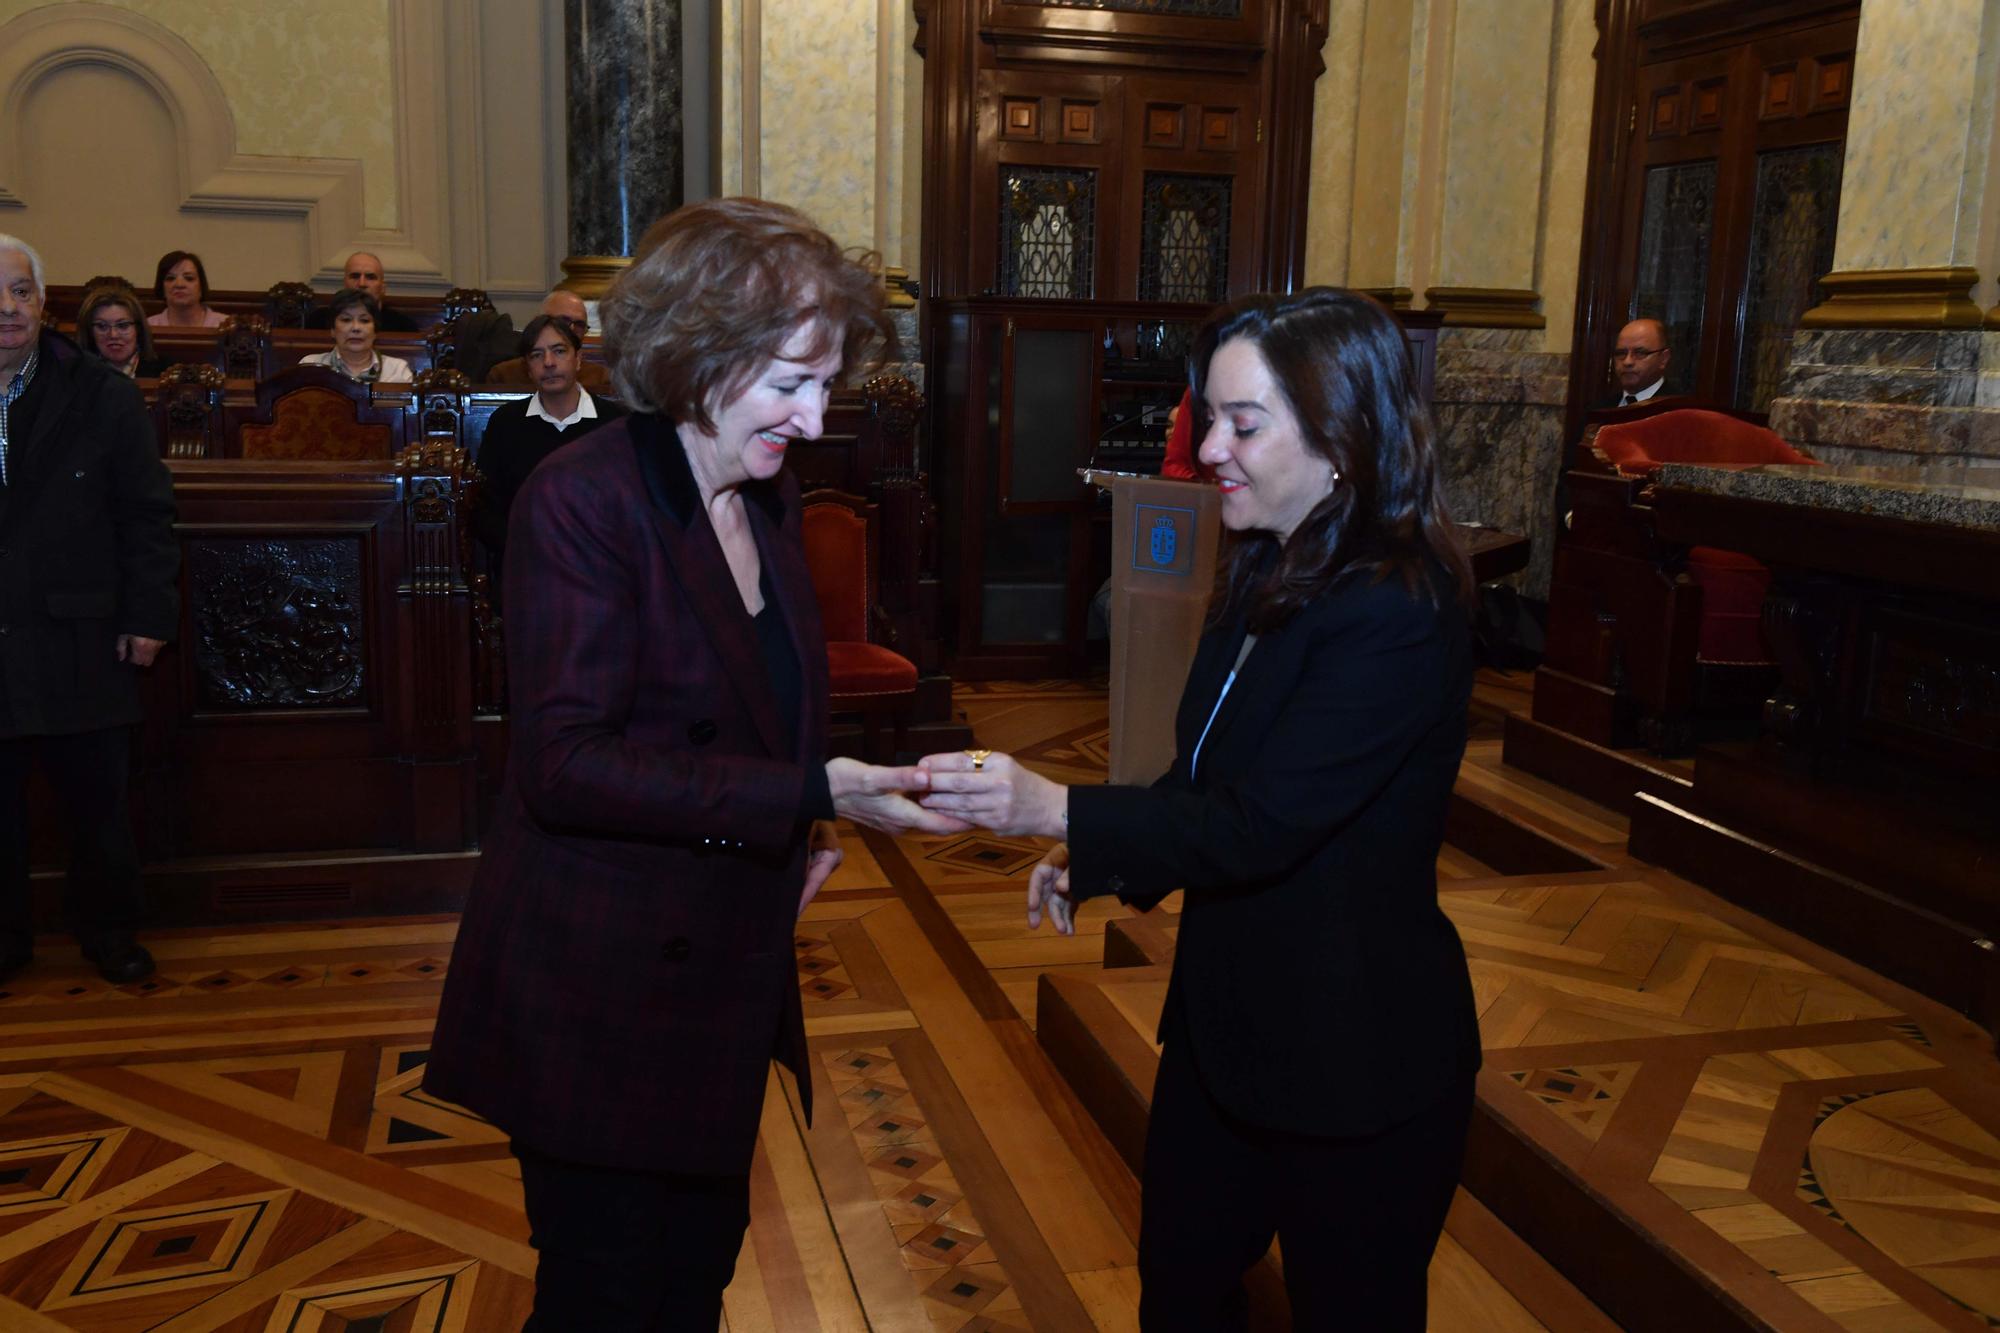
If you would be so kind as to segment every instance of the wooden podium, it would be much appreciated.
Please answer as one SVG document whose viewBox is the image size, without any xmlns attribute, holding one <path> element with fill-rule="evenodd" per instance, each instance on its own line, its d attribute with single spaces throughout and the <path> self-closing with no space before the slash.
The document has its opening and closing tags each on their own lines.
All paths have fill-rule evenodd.
<svg viewBox="0 0 2000 1333">
<path fill-rule="evenodd" d="M 1084 478 L 1109 492 L 1113 502 L 1110 620 L 1110 783 L 1148 785 L 1167 771 L 1175 755 L 1174 718 L 1210 600 L 1219 543 L 1219 494 L 1214 486 L 1151 476 L 1088 470 Z"/>
</svg>

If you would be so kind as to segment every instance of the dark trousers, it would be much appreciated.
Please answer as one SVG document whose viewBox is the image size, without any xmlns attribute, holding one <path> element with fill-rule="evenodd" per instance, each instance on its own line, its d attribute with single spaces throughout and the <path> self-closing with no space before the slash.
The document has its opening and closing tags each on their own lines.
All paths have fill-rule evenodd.
<svg viewBox="0 0 2000 1333">
<path fill-rule="evenodd" d="M 1459 1176 L 1472 1101 L 1471 1075 L 1444 1100 L 1382 1133 L 1362 1138 L 1330 1138 L 1282 1133 L 1246 1124 L 1217 1105 L 1200 1080 L 1185 1038 L 1169 1032 L 1155 1088 L 1144 1161 L 1139 1269 L 1141 1277 L 1140 1326 L 1147 1333 L 1216 1333 L 1243 1328 L 1248 1314 L 1241 1278 L 1279 1238 L 1294 1329 L 1421 1333 L 1426 1326 L 1427 1268 Z"/>
<path fill-rule="evenodd" d="M 39 766 L 68 826 L 70 854 L 65 899 L 65 922 L 81 938 L 131 928 L 138 920 L 141 903 L 138 856 L 128 808 L 131 732 L 123 726 L 63 735 L 0 738 L 0 932 L 32 934 L 32 903 L 29 886 L 29 839 L 26 786 L 31 766 Z"/>
<path fill-rule="evenodd" d="M 512 1148 L 520 1162 L 531 1241 L 539 1255 L 533 1312 L 522 1333 L 714 1333 L 720 1322 L 723 1290 L 730 1282 L 749 1217 L 748 1176 L 713 1177 L 605 1168 L 557 1159 L 515 1143 Z"/>
</svg>

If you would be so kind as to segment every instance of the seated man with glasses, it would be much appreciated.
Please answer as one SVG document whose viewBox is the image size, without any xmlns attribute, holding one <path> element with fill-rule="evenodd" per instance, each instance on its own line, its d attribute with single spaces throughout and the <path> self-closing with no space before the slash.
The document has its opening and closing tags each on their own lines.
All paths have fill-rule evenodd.
<svg viewBox="0 0 2000 1333">
<path fill-rule="evenodd" d="M 1663 392 L 1666 373 L 1671 355 L 1664 323 L 1654 318 L 1639 318 L 1629 322 L 1620 330 L 1611 359 L 1611 368 L 1620 390 L 1618 396 L 1601 403 L 1600 407 L 1628 406 L 1649 400 Z"/>
</svg>

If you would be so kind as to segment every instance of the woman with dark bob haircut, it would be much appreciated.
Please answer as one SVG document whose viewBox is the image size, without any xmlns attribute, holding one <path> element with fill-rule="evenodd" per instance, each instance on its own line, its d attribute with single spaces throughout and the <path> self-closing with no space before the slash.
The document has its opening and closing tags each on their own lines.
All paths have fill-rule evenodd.
<svg viewBox="0 0 2000 1333">
<path fill-rule="evenodd" d="M 139 294 L 122 282 L 98 284 L 88 289 L 78 309 L 76 324 L 77 340 L 84 350 L 98 355 L 127 376 L 137 378 L 156 378 L 168 363 L 156 353 Z"/>
<path fill-rule="evenodd" d="M 802 544 L 799 484 L 783 466 L 790 444 L 819 436 L 832 385 L 873 345 L 892 345 L 877 277 L 791 208 L 744 198 L 685 206 L 653 226 L 601 305 L 616 383 L 636 411 L 556 450 L 522 484 L 511 513 L 504 580 L 512 722 L 506 781 L 459 930 L 424 1083 L 433 1094 L 470 1107 L 512 1136 L 539 1262 L 532 1330 L 715 1329 L 748 1216 L 748 1173 L 773 1056 L 793 1072 L 802 1113 L 812 1106 L 793 946 L 793 923 L 841 861 L 831 822 L 837 815 L 886 830 L 963 831 L 965 823 L 922 809 L 903 793 L 926 782 L 922 772 L 827 758 L 826 651 Z"/>
<path fill-rule="evenodd" d="M 1444 509 L 1432 432 L 1395 319 L 1366 296 L 1320 287 L 1289 296 L 1247 296 L 1222 309 L 1201 332 L 1192 361 L 1200 461 L 1214 470 L 1230 545 L 1177 715 L 1177 759 L 1152 787 L 1060 786 L 1000 754 L 931 755 L 928 805 L 1007 834 L 1066 838 L 1030 876 L 1027 920 L 1073 932 L 1075 903 L 1105 894 L 1148 909 L 1173 889 L 1185 889 L 1143 1171 L 1140 1324 L 1150 1332 L 1241 1327 L 1243 1274 L 1279 1237 L 1296 1329 L 1423 1330 L 1427 1267 L 1457 1180 L 1480 1054 L 1473 997 L 1460 939 L 1436 903 L 1435 863 L 1465 739 L 1472 670 L 1467 615 L 1470 567 Z"/>
</svg>

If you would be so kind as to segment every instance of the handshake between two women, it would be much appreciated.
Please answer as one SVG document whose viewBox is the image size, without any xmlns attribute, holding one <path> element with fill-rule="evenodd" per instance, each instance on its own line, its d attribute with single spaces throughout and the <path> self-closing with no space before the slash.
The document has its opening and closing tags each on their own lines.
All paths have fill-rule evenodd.
<svg viewBox="0 0 2000 1333">
<path fill-rule="evenodd" d="M 879 768 L 848 760 L 834 760 L 827 769 L 837 811 L 845 817 L 891 832 L 953 833 L 979 827 L 1000 835 L 1067 839 L 1068 787 L 1031 771 L 1009 755 L 981 748 L 928 755 L 909 768 Z M 1070 892 L 1068 847 L 1061 841 L 1032 869 L 1028 890 L 1028 924 L 1038 929 L 1045 914 L 1061 934 L 1074 934 L 1075 903 Z"/>
</svg>

